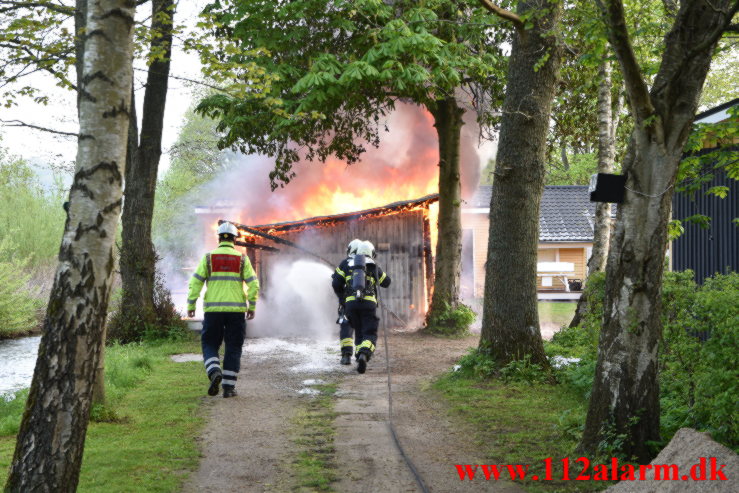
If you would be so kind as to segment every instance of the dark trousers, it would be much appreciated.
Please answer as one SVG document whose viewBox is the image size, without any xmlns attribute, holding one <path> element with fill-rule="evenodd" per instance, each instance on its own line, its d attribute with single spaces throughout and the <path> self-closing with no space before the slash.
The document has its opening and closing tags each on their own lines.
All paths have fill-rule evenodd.
<svg viewBox="0 0 739 493">
<path fill-rule="evenodd" d="M 340 332 L 339 334 L 342 354 L 352 354 L 354 345 L 359 345 L 361 341 L 357 339 L 359 337 L 359 333 L 355 332 L 347 317 L 342 317 L 340 323 Z M 352 341 L 353 336 L 355 336 L 354 341 Z"/>
<path fill-rule="evenodd" d="M 356 353 L 365 352 L 369 357 L 374 352 L 377 339 L 377 335 L 379 323 L 379 319 L 376 314 L 377 304 L 370 301 L 350 301 L 346 303 L 346 314 L 352 327 L 355 329 Z"/>
<path fill-rule="evenodd" d="M 245 312 L 208 312 L 204 314 L 203 327 L 201 333 L 201 342 L 205 368 L 209 378 L 213 371 L 220 370 L 219 351 L 221 343 L 225 341 L 225 346 L 222 371 L 223 377 L 222 386 L 235 386 L 239 370 L 243 344 L 245 339 L 246 327 Z"/>
</svg>

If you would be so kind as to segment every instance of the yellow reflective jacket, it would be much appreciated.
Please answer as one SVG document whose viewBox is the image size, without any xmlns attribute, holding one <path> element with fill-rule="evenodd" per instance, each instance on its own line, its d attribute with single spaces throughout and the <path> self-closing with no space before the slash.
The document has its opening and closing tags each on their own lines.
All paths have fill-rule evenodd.
<svg viewBox="0 0 739 493">
<path fill-rule="evenodd" d="M 203 286 L 207 281 L 207 288 L 205 293 L 203 306 L 205 312 L 246 312 L 248 299 L 248 311 L 255 311 L 260 287 L 256 274 L 247 256 L 238 252 L 232 242 L 222 241 L 216 249 L 204 255 L 189 282 L 188 305 L 188 310 L 195 310 L 195 305 Z M 242 282 L 248 285 L 248 296 L 244 291 Z"/>
</svg>

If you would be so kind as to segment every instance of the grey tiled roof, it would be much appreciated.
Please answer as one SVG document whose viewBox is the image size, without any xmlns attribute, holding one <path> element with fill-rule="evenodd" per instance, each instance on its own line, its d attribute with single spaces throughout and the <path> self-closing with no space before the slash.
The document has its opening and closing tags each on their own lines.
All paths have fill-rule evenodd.
<svg viewBox="0 0 739 493">
<path fill-rule="evenodd" d="M 593 222 L 595 207 L 595 203 L 589 201 L 588 186 L 546 186 L 542 198 L 539 226 L 540 242 L 590 242 L 593 238 Z M 479 186 L 471 200 L 466 204 L 464 208 L 489 208 L 492 192 L 492 186 Z"/>
</svg>

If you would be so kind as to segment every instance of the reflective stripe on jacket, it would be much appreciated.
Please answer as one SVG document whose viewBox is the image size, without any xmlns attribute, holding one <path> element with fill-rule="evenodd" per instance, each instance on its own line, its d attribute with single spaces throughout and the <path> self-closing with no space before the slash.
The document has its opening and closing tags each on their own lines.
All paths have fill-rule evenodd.
<svg viewBox="0 0 739 493">
<path fill-rule="evenodd" d="M 203 256 L 195 272 L 189 282 L 189 290 L 187 304 L 188 310 L 195 310 L 195 305 L 203 286 L 207 281 L 207 286 L 203 304 L 205 312 L 246 312 L 248 302 L 248 311 L 255 311 L 260 287 L 257 277 L 248 257 L 235 250 L 232 242 L 222 241 L 216 249 Z M 242 282 L 246 283 L 248 288 L 248 295 L 244 290 Z"/>
</svg>

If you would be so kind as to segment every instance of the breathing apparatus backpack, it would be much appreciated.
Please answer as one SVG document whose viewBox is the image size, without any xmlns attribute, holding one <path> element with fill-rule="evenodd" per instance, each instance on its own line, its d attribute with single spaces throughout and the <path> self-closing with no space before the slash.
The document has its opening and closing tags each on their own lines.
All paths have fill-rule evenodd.
<svg viewBox="0 0 739 493">
<path fill-rule="evenodd" d="M 351 281 L 350 286 L 351 292 L 351 296 L 354 296 L 356 300 L 361 300 L 368 296 L 374 295 L 374 284 L 370 282 L 368 278 L 372 276 L 372 272 L 374 269 L 374 262 L 367 262 L 367 258 L 365 255 L 357 254 L 353 259 L 353 264 L 351 268 Z"/>
</svg>

